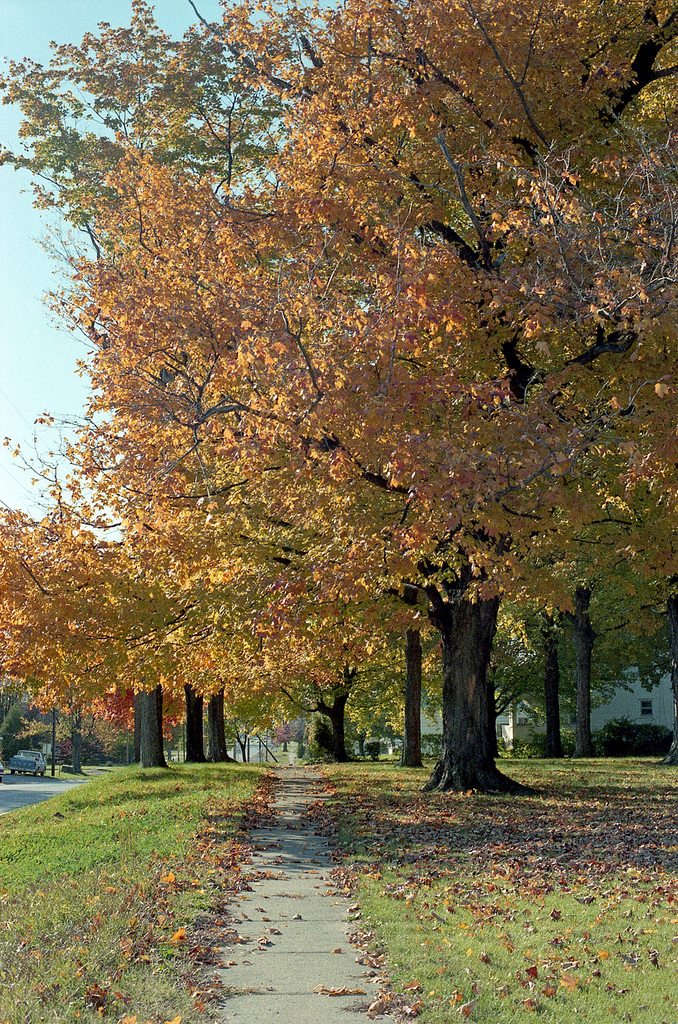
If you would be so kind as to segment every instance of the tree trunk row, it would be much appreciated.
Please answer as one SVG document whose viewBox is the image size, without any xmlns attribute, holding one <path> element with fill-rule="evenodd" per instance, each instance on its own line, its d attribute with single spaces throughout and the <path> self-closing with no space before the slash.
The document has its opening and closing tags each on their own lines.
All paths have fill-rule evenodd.
<svg viewBox="0 0 678 1024">
<path fill-rule="evenodd" d="M 426 591 L 433 598 L 429 617 L 441 636 L 443 683 L 443 730 L 441 755 L 425 788 L 429 790 L 520 792 L 526 789 L 501 773 L 495 765 L 496 748 L 493 726 L 494 715 L 488 683 L 488 671 L 499 606 L 499 598 L 446 600 L 431 586 Z M 590 617 L 591 588 L 581 584 L 576 588 L 574 612 L 567 614 L 574 627 L 577 699 L 575 757 L 592 757 L 593 750 L 590 726 L 591 661 L 595 636 Z M 418 629 L 409 628 L 405 638 L 406 681 L 405 690 L 405 717 L 402 764 L 409 766 L 421 765 L 420 703 L 421 697 L 421 641 Z M 135 697 L 135 750 L 138 736 L 140 761 L 143 767 L 166 767 L 162 741 L 162 687 L 150 691 L 139 691 Z M 558 693 L 559 677 L 557 622 L 545 613 L 541 631 L 545 657 L 546 757 L 562 757 Z M 319 699 L 316 709 L 329 718 L 332 728 L 334 757 L 338 761 L 349 760 L 345 745 L 345 709 L 357 669 L 345 668 L 342 690 L 336 694 L 332 706 Z M 674 712 L 673 744 L 663 763 L 678 765 L 678 594 L 667 599 Z M 204 761 L 202 721 L 204 700 L 189 685 L 185 686 L 187 714 L 187 760 Z M 227 760 L 224 730 L 223 691 L 211 698 L 207 710 L 211 760 Z"/>
<path fill-rule="evenodd" d="M 134 715 L 135 761 L 145 768 L 158 767 L 167 767 L 164 751 L 162 728 L 162 711 L 163 701 L 162 686 L 149 691 L 141 690 L 134 694 Z M 189 683 L 185 686 L 186 712 L 186 761 L 199 763 L 206 761 L 203 736 L 203 699 Z M 210 759 L 215 762 L 230 761 L 226 746 L 224 722 L 224 693 L 223 689 L 209 699 L 208 708 L 208 727 Z"/>
</svg>

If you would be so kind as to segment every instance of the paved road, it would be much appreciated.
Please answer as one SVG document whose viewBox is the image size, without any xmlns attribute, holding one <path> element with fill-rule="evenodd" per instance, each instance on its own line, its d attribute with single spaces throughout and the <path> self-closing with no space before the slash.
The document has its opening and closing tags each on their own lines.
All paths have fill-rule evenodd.
<svg viewBox="0 0 678 1024">
<path fill-rule="evenodd" d="M 17 775 L 11 776 L 7 771 L 0 787 L 0 815 L 26 806 L 44 801 L 63 793 L 74 786 L 80 785 L 89 779 L 81 779 L 71 780 L 52 778 L 47 774 L 43 779 L 25 775 Z"/>
</svg>

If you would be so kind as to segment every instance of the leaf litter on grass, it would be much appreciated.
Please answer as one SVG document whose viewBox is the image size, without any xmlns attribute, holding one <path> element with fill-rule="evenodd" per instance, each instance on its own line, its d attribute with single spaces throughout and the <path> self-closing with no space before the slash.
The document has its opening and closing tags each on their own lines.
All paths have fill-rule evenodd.
<svg viewBox="0 0 678 1024">
<path fill-rule="evenodd" d="M 665 1024 L 678 1020 L 678 1000 L 673 982 L 678 961 L 678 791 L 674 775 L 646 762 L 593 762 L 573 778 L 571 765 L 511 764 L 542 789 L 542 796 L 526 798 L 421 793 L 424 776 L 383 764 L 330 770 L 339 794 L 334 806 L 336 836 L 350 862 L 363 914 L 387 958 L 392 986 L 402 993 L 414 974 L 423 991 L 420 1020 L 448 1024 L 450 1014 L 500 1023 L 531 1013 L 560 1024 L 573 1020 L 630 1019 Z"/>
</svg>

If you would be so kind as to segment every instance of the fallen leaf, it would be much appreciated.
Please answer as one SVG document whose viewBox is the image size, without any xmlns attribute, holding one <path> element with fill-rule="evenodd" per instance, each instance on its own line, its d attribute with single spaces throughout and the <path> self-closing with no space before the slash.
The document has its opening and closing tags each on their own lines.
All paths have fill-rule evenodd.
<svg viewBox="0 0 678 1024">
<path fill-rule="evenodd" d="M 180 927 L 172 936 L 170 941 L 173 943 L 177 943 L 185 941 L 186 936 L 186 932 L 184 927 Z"/>
<path fill-rule="evenodd" d="M 367 1016 L 371 1018 L 383 1014 L 386 1010 L 388 1004 L 382 999 L 377 999 L 368 1007 Z"/>
<path fill-rule="evenodd" d="M 313 993 L 322 994 L 333 997 L 351 995 L 366 995 L 365 991 L 361 989 L 350 989 L 346 987 L 334 987 L 328 988 L 322 984 L 317 986 L 313 989 Z"/>
<path fill-rule="evenodd" d="M 569 991 L 574 991 L 577 987 L 578 983 L 577 979 L 570 974 L 563 971 L 561 973 L 560 984 L 564 987 Z"/>
</svg>

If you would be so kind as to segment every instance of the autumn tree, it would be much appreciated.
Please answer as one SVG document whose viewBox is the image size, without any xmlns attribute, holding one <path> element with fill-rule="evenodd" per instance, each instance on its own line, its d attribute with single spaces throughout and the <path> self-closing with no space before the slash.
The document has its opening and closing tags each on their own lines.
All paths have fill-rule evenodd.
<svg viewBox="0 0 678 1024">
<path fill-rule="evenodd" d="M 512 567 L 512 541 L 564 498 L 558 482 L 616 430 L 625 438 L 640 430 L 663 395 L 642 385 L 665 369 L 657 348 L 638 364 L 637 345 L 650 340 L 637 257 L 628 230 L 621 244 L 616 181 L 633 182 L 624 218 L 633 221 L 633 203 L 647 211 L 666 187 L 671 141 L 651 117 L 640 123 L 631 101 L 663 76 L 662 61 L 674 38 L 675 20 L 670 11 L 648 18 L 643 7 L 621 27 L 604 12 L 542 11 L 511 36 L 511 63 L 525 68 L 520 85 L 501 54 L 497 34 L 518 6 L 494 5 L 492 23 L 469 3 L 455 9 L 456 27 L 431 41 L 430 18 L 444 15 L 435 5 L 346 11 L 300 43 L 301 63 L 278 62 L 278 88 L 305 91 L 304 102 L 289 104 L 289 144 L 274 169 L 288 190 L 279 201 L 252 194 L 248 206 L 275 210 L 275 217 L 225 210 L 186 180 L 169 179 L 151 165 L 131 176 L 124 224 L 130 225 L 131 199 L 143 208 L 155 237 L 145 236 L 146 254 L 134 245 L 135 265 L 168 258 L 167 208 L 193 239 L 200 210 L 200 254 L 192 243 L 189 261 L 175 244 L 169 272 L 153 274 L 153 305 L 137 303 L 139 275 L 119 280 L 121 264 L 84 269 L 103 331 L 125 337 L 160 338 L 170 308 L 190 309 L 195 334 L 189 360 L 202 358 L 206 336 L 230 338 L 210 367 L 213 404 L 197 403 L 176 375 L 169 390 L 177 409 L 217 422 L 224 453 L 296 465 L 321 460 L 338 490 L 380 489 L 400 501 L 403 522 L 387 535 L 368 533 L 357 547 L 360 573 L 412 581 L 428 596 L 431 621 L 441 633 L 446 684 L 444 756 L 430 783 L 441 788 L 510 787 L 495 770 L 489 745 L 487 667 L 502 585 Z M 653 309 L 662 310 L 672 294 L 673 277 L 656 278 L 656 268 L 667 255 L 656 221 L 640 244 L 653 259 Z M 651 188 L 641 176 L 649 130 L 662 144 Z M 606 393 L 611 368 L 632 390 L 635 417 L 615 394 Z M 452 69 L 479 65 L 493 72 L 464 91 Z M 124 196 L 107 231 L 131 249 L 131 228 L 121 230 Z M 196 302 L 180 284 L 197 276 L 205 294 Z M 130 373 L 146 356 L 137 342 L 128 352 Z M 562 76 L 565 52 L 580 76 Z M 154 396 L 146 389 L 144 415 L 153 417 Z M 243 282 L 223 295 L 225 257 L 229 282 Z M 562 119 L 539 126 L 553 108 Z M 252 64 L 268 66 L 263 46 Z M 251 32 L 242 37 L 252 50 L 258 42 Z M 608 155 L 624 151 L 624 168 Z M 594 38 L 608 40 L 592 57 Z M 355 500 L 345 515 L 355 521 Z M 286 32 L 299 32 L 291 17 Z"/>
<path fill-rule="evenodd" d="M 88 367 L 93 382 L 92 425 L 78 456 L 84 479 L 98 482 L 113 508 L 122 492 L 145 496 L 133 506 L 137 529 L 153 528 L 158 483 L 177 500 L 182 476 L 206 482 L 206 495 L 245 488 L 266 521 L 304 532 L 311 512 L 334 526 L 314 548 L 315 598 L 349 600 L 414 586 L 427 599 L 429 620 L 440 634 L 443 664 L 443 753 L 428 785 L 441 789 L 516 789 L 494 766 L 488 668 L 501 594 L 525 571 L 530 549 L 568 515 L 595 516 L 577 491 L 578 474 L 616 455 L 618 473 L 655 479 L 677 456 L 671 385 L 676 295 L 674 135 L 664 84 L 674 73 L 678 13 L 670 3 L 532 5 L 525 0 L 422 2 L 404 5 L 348 3 L 333 13 L 277 8 L 250 24 L 248 10 L 231 8 L 222 27 L 208 33 L 237 63 L 241 79 L 279 100 L 280 145 L 255 183 L 244 176 L 222 201 L 214 168 L 199 171 L 126 149 L 109 177 L 92 191 L 88 224 L 100 258 L 74 260 L 74 285 L 65 306 L 96 346 Z M 277 603 L 295 619 L 300 580 L 281 574 Z"/>
</svg>

